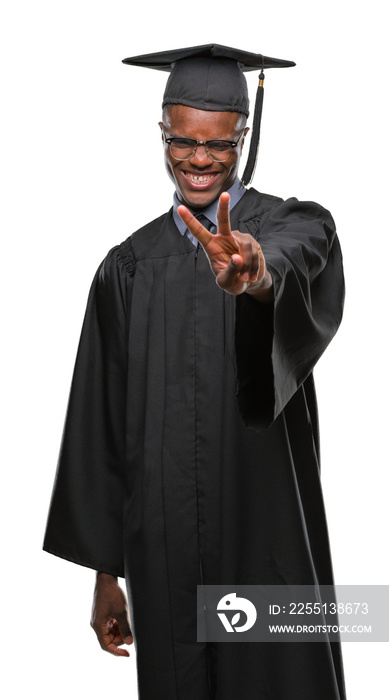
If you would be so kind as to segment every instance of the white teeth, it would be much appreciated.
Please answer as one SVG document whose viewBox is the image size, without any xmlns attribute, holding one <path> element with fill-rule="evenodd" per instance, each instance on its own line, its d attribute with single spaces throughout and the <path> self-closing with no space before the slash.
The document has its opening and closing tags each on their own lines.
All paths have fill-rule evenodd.
<svg viewBox="0 0 389 700">
<path fill-rule="evenodd" d="M 198 176 L 191 173 L 186 172 L 185 174 L 188 178 L 189 179 L 200 184 L 203 184 L 208 182 L 214 178 L 214 175 L 210 175 Z"/>
</svg>

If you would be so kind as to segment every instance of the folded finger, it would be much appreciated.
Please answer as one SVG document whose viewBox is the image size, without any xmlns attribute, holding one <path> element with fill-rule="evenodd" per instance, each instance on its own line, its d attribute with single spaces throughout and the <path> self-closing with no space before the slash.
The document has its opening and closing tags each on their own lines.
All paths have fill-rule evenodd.
<svg viewBox="0 0 389 700">
<path fill-rule="evenodd" d="M 249 278 L 251 282 L 256 281 L 258 277 L 260 266 L 260 262 L 259 247 L 255 246 L 252 250 L 251 268 L 250 269 L 249 274 Z"/>
<path fill-rule="evenodd" d="M 128 651 L 120 648 L 115 645 L 112 641 L 106 648 L 105 646 L 105 650 L 110 653 L 117 656 L 122 656 L 129 657 L 130 655 Z"/>
<path fill-rule="evenodd" d="M 103 650 L 115 655 L 120 656 L 129 656 L 129 653 L 125 649 L 121 649 L 118 645 L 123 643 L 122 637 L 114 637 L 113 633 L 107 632 L 97 636 L 100 645 Z"/>
<path fill-rule="evenodd" d="M 250 277 L 252 273 L 253 255 L 253 249 L 251 241 L 247 240 L 248 241 L 241 242 L 239 248 L 239 252 L 243 260 L 243 264 L 241 270 L 241 277 L 243 281 L 249 281 Z"/>
</svg>

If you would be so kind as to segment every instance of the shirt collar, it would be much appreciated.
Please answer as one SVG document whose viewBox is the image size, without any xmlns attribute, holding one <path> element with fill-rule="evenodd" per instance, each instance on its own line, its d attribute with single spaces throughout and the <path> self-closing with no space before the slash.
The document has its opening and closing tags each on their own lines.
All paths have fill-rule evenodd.
<svg viewBox="0 0 389 700">
<path fill-rule="evenodd" d="M 237 178 L 234 183 L 228 191 L 230 195 L 230 210 L 237 204 L 246 191 L 245 187 L 241 182 L 239 178 Z M 187 234 L 191 239 L 191 236 L 185 224 L 182 220 L 177 211 L 177 207 L 181 204 L 175 191 L 173 199 L 173 219 L 180 233 L 183 235 Z M 216 227 L 217 225 L 217 217 L 218 197 L 215 201 L 202 210 L 193 210 L 189 208 L 192 213 L 196 216 L 200 213 L 207 217 Z"/>
</svg>

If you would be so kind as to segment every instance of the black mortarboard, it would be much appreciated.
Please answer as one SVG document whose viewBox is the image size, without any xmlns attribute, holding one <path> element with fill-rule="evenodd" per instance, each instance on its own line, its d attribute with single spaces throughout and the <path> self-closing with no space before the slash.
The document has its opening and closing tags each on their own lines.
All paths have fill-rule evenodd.
<svg viewBox="0 0 389 700">
<path fill-rule="evenodd" d="M 209 111 L 231 111 L 249 115 L 249 100 L 246 80 L 243 72 L 261 69 L 256 99 L 251 140 L 248 158 L 242 178 L 244 185 L 251 181 L 255 169 L 259 140 L 263 98 L 264 69 L 278 67 L 295 67 L 295 62 L 272 58 L 216 44 L 198 46 L 125 58 L 122 63 L 170 72 L 166 86 L 162 105 L 179 104 Z"/>
</svg>

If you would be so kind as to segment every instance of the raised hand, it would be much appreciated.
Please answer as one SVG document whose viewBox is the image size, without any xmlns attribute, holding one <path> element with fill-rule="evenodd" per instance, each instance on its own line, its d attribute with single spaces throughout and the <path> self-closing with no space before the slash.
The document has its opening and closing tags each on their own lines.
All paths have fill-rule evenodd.
<svg viewBox="0 0 389 700">
<path fill-rule="evenodd" d="M 211 234 L 191 213 L 183 204 L 178 207 L 178 212 L 190 232 L 201 244 L 208 258 L 211 268 L 215 275 L 218 286 L 229 294 L 237 295 L 247 292 L 260 301 L 270 301 L 272 297 L 272 278 L 267 268 L 261 248 L 258 243 L 251 235 L 231 230 L 229 212 L 229 194 L 225 192 L 220 195 L 217 216 L 217 234 Z"/>
</svg>

